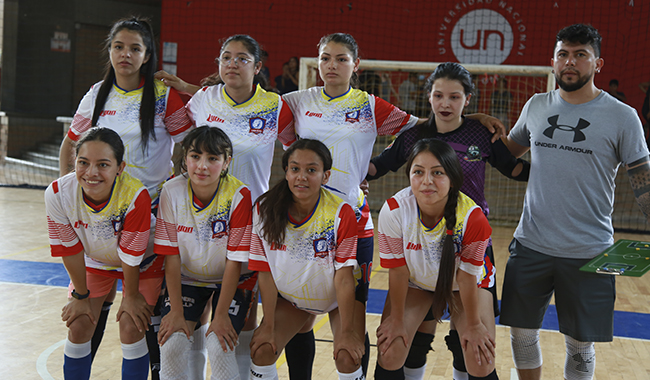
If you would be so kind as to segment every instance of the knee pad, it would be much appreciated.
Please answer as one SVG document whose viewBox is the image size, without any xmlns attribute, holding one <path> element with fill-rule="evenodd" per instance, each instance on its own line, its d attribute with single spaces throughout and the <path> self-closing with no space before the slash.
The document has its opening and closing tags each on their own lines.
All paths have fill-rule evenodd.
<svg viewBox="0 0 650 380">
<path fill-rule="evenodd" d="M 191 339 L 191 344 L 187 359 L 188 359 L 188 378 L 193 379 L 205 379 L 207 371 L 208 355 L 205 343 L 205 335 L 207 332 L 209 325 L 205 324 L 195 329 Z"/>
<path fill-rule="evenodd" d="M 445 337 L 445 341 L 447 345 L 449 351 L 451 351 L 453 356 L 453 368 L 460 372 L 467 372 L 466 367 L 464 361 L 464 357 L 460 340 L 457 330 L 450 330 L 449 335 Z"/>
<path fill-rule="evenodd" d="M 212 371 L 211 379 L 216 380 L 220 379 L 225 380 L 232 380 L 240 378 L 239 370 L 235 356 L 235 349 L 231 350 L 226 344 L 227 351 L 224 351 L 218 338 L 212 331 L 207 337 L 206 343 Z"/>
<path fill-rule="evenodd" d="M 188 370 L 188 354 L 190 350 L 191 342 L 183 332 L 174 332 L 160 348 L 161 354 L 161 363 L 160 376 L 165 379 L 183 379 L 186 377 Z"/>
<path fill-rule="evenodd" d="M 511 346 L 514 364 L 517 369 L 533 369 L 541 367 L 543 363 L 541 348 L 539 341 L 539 329 L 528 329 L 511 327 Z"/>
<path fill-rule="evenodd" d="M 418 331 L 415 335 L 413 340 L 405 363 L 405 367 L 412 368 L 420 368 L 427 364 L 426 363 L 428 351 L 432 350 L 431 345 L 435 335 L 431 334 L 423 333 Z"/>
<path fill-rule="evenodd" d="M 580 342 L 565 334 L 566 352 L 566 359 L 564 373 L 565 380 L 589 380 L 593 378 L 596 360 L 594 342 Z"/>
</svg>

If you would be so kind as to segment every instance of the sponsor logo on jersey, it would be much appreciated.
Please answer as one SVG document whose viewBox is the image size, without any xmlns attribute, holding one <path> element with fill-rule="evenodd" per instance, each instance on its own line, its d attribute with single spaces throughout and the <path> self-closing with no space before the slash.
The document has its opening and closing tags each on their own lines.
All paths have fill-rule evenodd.
<svg viewBox="0 0 650 380">
<path fill-rule="evenodd" d="M 250 133 L 259 134 L 263 133 L 263 131 L 265 127 L 266 120 L 262 118 L 257 117 L 255 118 L 251 118 L 249 121 L 250 130 L 249 131 Z"/>
<path fill-rule="evenodd" d="M 79 220 L 75 222 L 74 227 L 75 228 L 88 228 L 88 224 L 83 222 L 84 221 Z"/>
<path fill-rule="evenodd" d="M 418 243 L 417 244 L 411 243 L 413 242 L 408 242 L 407 245 L 406 249 L 409 250 L 420 250 L 422 249 L 422 245 Z"/>
<path fill-rule="evenodd" d="M 107 116 L 112 116 L 116 115 L 116 110 L 104 110 L 100 113 L 100 117 Z"/>
<path fill-rule="evenodd" d="M 212 237 L 213 239 L 218 238 L 220 238 L 227 235 L 227 225 L 226 221 L 222 220 L 217 220 L 212 222 L 212 233 L 213 231 Z"/>
<path fill-rule="evenodd" d="M 178 225 L 177 227 L 177 231 L 179 232 L 188 233 L 192 233 L 193 231 L 193 227 L 189 226 Z"/>
<path fill-rule="evenodd" d="M 576 142 L 585 141 L 586 137 L 582 130 L 587 128 L 591 123 L 581 118 L 580 119 L 575 127 L 567 125 L 558 124 L 559 115 L 555 115 L 548 118 L 548 122 L 551 126 L 544 130 L 543 134 L 549 138 L 553 139 L 555 133 L 558 129 L 562 131 L 570 132 L 574 133 L 573 140 L 574 144 Z"/>
<path fill-rule="evenodd" d="M 313 117 L 322 118 L 322 113 L 318 113 L 307 111 L 305 114 L 305 116 L 309 117 Z"/>
<path fill-rule="evenodd" d="M 327 242 L 325 238 L 321 238 L 313 241 L 313 245 L 315 253 L 315 255 L 313 256 L 320 258 L 324 258 L 328 256 L 328 246 Z"/>
<path fill-rule="evenodd" d="M 225 121 L 226 120 L 222 119 L 215 115 L 209 114 L 206 120 L 208 122 L 213 122 L 224 123 Z"/>
<path fill-rule="evenodd" d="M 360 111 L 358 110 L 355 111 L 346 113 L 345 118 L 346 116 L 346 120 L 344 121 L 352 123 L 359 122 Z"/>
<path fill-rule="evenodd" d="M 466 155 L 464 158 L 465 161 L 480 161 L 481 159 L 481 152 L 479 147 L 475 145 L 472 145 L 467 148 L 466 153 L 465 151 Z"/>
<path fill-rule="evenodd" d="M 287 246 L 285 245 L 281 245 L 279 246 L 274 243 L 271 243 L 270 248 L 272 250 L 286 251 L 287 250 Z"/>
</svg>

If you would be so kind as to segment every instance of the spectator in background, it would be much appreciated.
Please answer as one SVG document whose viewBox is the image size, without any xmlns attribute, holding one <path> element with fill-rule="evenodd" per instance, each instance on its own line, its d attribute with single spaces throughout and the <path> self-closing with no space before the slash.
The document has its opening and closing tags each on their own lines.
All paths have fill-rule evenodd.
<svg viewBox="0 0 650 380">
<path fill-rule="evenodd" d="M 380 97 L 387 102 L 391 102 L 391 95 L 396 98 L 396 103 L 399 96 L 398 92 L 394 88 L 392 83 L 391 76 L 389 72 L 379 72 L 381 79 L 381 88 Z"/>
<path fill-rule="evenodd" d="M 416 84 L 418 82 L 417 73 L 411 72 L 408 77 L 399 87 L 399 91 L 400 105 L 402 110 L 409 114 L 415 114 L 416 106 L 417 87 Z"/>
<path fill-rule="evenodd" d="M 298 81 L 299 77 L 299 62 L 298 58 L 294 56 L 290 58 L 288 62 L 291 75 L 295 78 L 296 82 Z"/>
<path fill-rule="evenodd" d="M 382 86 L 381 79 L 374 70 L 364 70 L 359 76 L 359 89 L 360 89 L 369 93 L 381 93 L 382 89 L 381 86 Z"/>
<path fill-rule="evenodd" d="M 495 89 L 491 96 L 490 110 L 490 114 L 500 120 L 509 128 L 511 125 L 509 118 L 513 95 L 508 89 L 508 81 L 502 76 L 498 76 Z"/>
<path fill-rule="evenodd" d="M 612 79 L 611 81 L 610 79 L 608 93 L 619 100 L 620 101 L 625 103 L 626 102 L 626 98 L 625 94 L 619 91 L 618 92 L 619 83 L 617 79 Z"/>
<path fill-rule="evenodd" d="M 280 75 L 275 78 L 276 88 L 280 95 L 294 91 L 298 90 L 298 82 L 297 78 L 291 74 L 290 63 L 286 61 L 283 65 L 282 71 L 283 69 L 282 75 Z"/>
</svg>

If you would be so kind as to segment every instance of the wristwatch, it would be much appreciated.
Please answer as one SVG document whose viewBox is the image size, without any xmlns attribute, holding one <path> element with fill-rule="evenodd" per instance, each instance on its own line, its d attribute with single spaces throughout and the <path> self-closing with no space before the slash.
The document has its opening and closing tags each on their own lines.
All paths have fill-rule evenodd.
<svg viewBox="0 0 650 380">
<path fill-rule="evenodd" d="M 72 294 L 71 292 L 72 297 L 78 300 L 82 300 L 88 298 L 90 294 L 90 290 L 85 294 L 81 294 L 77 293 L 75 289 L 73 289 Z"/>
</svg>

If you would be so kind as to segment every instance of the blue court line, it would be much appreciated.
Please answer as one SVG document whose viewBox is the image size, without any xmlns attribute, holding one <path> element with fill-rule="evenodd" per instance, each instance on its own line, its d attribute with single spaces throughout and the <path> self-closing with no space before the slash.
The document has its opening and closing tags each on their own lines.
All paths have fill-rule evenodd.
<svg viewBox="0 0 650 380">
<path fill-rule="evenodd" d="M 36 262 L 0 259 L 0 282 L 4 282 L 67 287 L 70 280 L 62 263 Z M 614 311 L 614 336 L 650 340 L 650 314 L 621 311 Z M 387 294 L 387 290 L 370 289 L 366 312 L 377 314 L 381 314 Z M 541 328 L 556 331 L 559 329 L 555 305 L 549 305 Z M 121 291 L 121 280 L 118 284 L 118 290 Z"/>
</svg>

